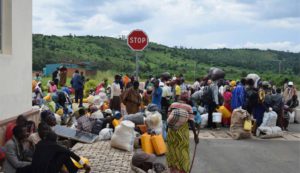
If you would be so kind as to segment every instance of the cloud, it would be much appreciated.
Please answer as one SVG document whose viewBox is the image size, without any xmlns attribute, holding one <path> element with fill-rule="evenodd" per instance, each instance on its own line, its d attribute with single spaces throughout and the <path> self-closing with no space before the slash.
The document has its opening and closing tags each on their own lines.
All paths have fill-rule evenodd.
<svg viewBox="0 0 300 173">
<path fill-rule="evenodd" d="M 247 48 L 256 48 L 264 50 L 271 49 L 286 51 L 296 52 L 300 52 L 300 44 L 294 43 L 288 41 L 284 41 L 282 42 L 275 42 L 261 43 L 257 43 L 249 42 L 245 43 L 242 47 Z"/>
<path fill-rule="evenodd" d="M 238 46 L 242 47 L 247 46 L 265 49 L 266 45 L 269 49 L 299 51 L 300 37 L 299 33 L 300 27 L 300 14 L 299 5 L 300 1 L 296 0 L 284 0 L 286 1 L 275 0 L 196 0 L 113 0 L 33 0 L 33 33 L 39 33 L 61 35 L 66 35 L 70 33 L 78 35 L 99 35 L 119 37 L 121 35 L 127 35 L 132 29 L 142 29 L 146 31 L 151 41 L 171 46 L 180 46 L 198 48 L 209 48 L 230 47 L 234 48 Z"/>
</svg>

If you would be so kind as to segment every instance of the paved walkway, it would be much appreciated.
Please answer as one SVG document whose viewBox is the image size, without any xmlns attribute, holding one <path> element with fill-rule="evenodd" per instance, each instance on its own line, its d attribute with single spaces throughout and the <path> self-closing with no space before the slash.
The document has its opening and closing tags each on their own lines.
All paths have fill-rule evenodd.
<svg viewBox="0 0 300 173">
<path fill-rule="evenodd" d="M 130 164 L 133 153 L 120 150 L 111 147 L 110 142 L 111 141 L 99 141 L 92 144 L 87 144 L 77 143 L 72 149 L 75 153 L 81 156 L 88 158 L 90 162 L 90 165 L 92 169 L 91 173 L 127 173 L 130 169 Z M 84 171 L 79 172 L 83 173 Z"/>
<path fill-rule="evenodd" d="M 215 131 L 209 130 L 201 130 L 199 134 L 199 138 L 202 139 L 232 139 L 230 134 L 229 129 L 222 129 L 220 130 L 213 130 Z M 300 141 L 300 132 L 294 132 L 290 131 L 288 132 L 284 131 L 283 134 L 284 134 L 283 137 L 274 138 L 268 139 L 263 139 L 253 136 L 252 137 L 253 140 L 273 140 L 290 141 Z M 193 138 L 193 134 L 194 133 L 190 132 L 190 138 Z"/>
</svg>

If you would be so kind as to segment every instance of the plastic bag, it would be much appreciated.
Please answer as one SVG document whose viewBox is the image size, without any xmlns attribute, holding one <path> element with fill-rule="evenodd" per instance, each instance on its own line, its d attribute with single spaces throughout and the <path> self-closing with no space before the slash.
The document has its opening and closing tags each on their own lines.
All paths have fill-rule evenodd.
<svg viewBox="0 0 300 173">
<path fill-rule="evenodd" d="M 111 141 L 111 146 L 116 148 L 128 151 L 133 151 L 134 145 L 134 141 L 135 135 L 134 130 L 135 124 L 130 121 L 125 121 L 122 121 L 120 125 L 116 127 L 115 132 L 112 136 Z"/>
<path fill-rule="evenodd" d="M 99 134 L 99 140 L 110 140 L 113 134 L 113 129 L 111 128 L 105 128 L 101 130 Z"/>
</svg>

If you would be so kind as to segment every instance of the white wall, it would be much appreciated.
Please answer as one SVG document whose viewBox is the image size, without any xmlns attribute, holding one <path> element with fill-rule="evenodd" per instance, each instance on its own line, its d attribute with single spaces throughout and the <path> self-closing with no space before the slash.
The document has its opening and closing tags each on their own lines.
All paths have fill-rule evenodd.
<svg viewBox="0 0 300 173">
<path fill-rule="evenodd" d="M 31 109 L 31 92 L 32 70 L 32 0 L 4 0 L 5 3 L 11 1 L 11 27 L 7 25 L 7 21 L 3 23 L 4 32 L 3 35 L 10 36 L 10 32 L 6 30 L 11 29 L 11 43 L 7 37 L 8 42 L 2 44 L 8 44 L 11 50 L 0 55 L 0 121 L 13 116 L 16 116 Z M 4 19 L 8 20 L 10 18 L 4 15 Z"/>
</svg>

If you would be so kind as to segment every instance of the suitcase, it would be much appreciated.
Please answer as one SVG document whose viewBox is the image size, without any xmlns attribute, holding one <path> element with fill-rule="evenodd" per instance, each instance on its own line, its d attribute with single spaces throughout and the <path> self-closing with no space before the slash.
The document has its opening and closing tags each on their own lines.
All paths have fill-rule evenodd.
<svg viewBox="0 0 300 173">
<path fill-rule="evenodd" d="M 159 135 L 153 135 L 151 138 L 151 142 L 156 155 L 161 155 L 165 154 L 167 149 L 166 150 L 166 145 L 163 138 L 161 134 Z"/>
<path fill-rule="evenodd" d="M 149 154 L 153 154 L 154 152 L 153 147 L 151 141 L 151 136 L 147 133 L 143 133 L 145 134 L 141 135 L 141 141 L 142 149 L 145 153 Z"/>
</svg>

